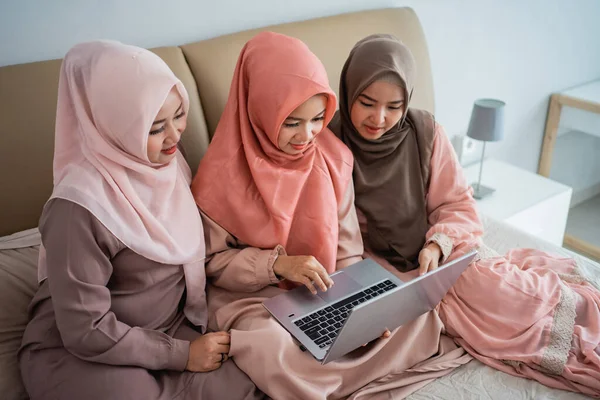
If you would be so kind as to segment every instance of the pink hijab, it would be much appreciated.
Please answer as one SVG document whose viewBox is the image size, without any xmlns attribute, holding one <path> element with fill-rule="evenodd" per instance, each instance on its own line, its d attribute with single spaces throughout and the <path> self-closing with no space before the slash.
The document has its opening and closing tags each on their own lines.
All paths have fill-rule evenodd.
<svg viewBox="0 0 600 400">
<path fill-rule="evenodd" d="M 147 154 L 147 142 L 152 123 L 174 85 L 183 99 L 183 108 L 187 113 L 189 106 L 188 94 L 182 84 L 160 58 L 148 50 L 109 41 L 98 41 L 77 45 L 68 52 L 62 64 L 59 84 L 53 172 L 54 176 L 54 188 L 51 198 L 62 198 L 80 205 L 90 212 L 116 237 L 131 250 L 151 260 L 166 264 L 183 264 L 188 290 L 188 303 L 202 304 L 204 299 L 204 263 L 205 253 L 202 223 L 190 189 L 191 172 L 179 150 L 172 161 L 164 165 L 150 163 Z M 43 251 L 39 268 L 39 281 L 47 277 Z M 197 324 L 201 311 L 188 309 L 188 318 Z"/>
<path fill-rule="evenodd" d="M 202 160 L 192 186 L 196 202 L 204 213 L 241 241 L 253 247 L 269 249 L 281 243 L 289 255 L 314 255 L 330 273 L 335 270 L 339 230 L 338 207 L 350 183 L 353 161 L 351 151 L 326 127 L 301 155 L 288 155 L 278 148 L 278 134 L 282 124 L 292 111 L 314 95 L 325 94 L 327 98 L 324 126 L 332 119 L 336 106 L 336 98 L 329 85 L 325 69 L 320 61 L 301 40 L 265 31 L 251 39 L 241 51 L 234 74 L 228 101 L 210 146 Z"/>
</svg>

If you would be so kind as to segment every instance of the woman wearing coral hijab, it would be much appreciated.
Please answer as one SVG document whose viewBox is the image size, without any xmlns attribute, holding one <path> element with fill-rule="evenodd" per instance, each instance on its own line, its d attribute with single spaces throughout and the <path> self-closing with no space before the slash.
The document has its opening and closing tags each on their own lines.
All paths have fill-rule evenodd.
<svg viewBox="0 0 600 400">
<path fill-rule="evenodd" d="M 482 229 L 471 192 L 443 129 L 428 112 L 411 108 L 410 103 L 414 82 L 415 62 L 408 48 L 395 38 L 388 35 L 374 35 L 359 41 L 352 50 L 341 74 L 340 91 L 340 110 L 330 127 L 348 146 L 355 156 L 354 182 L 366 247 L 371 255 L 392 270 L 423 272 L 437 268 L 439 262 L 454 258 L 478 246 L 481 258 L 466 270 L 439 306 L 439 314 L 449 334 L 472 355 L 488 365 L 514 375 L 532 378 L 548 386 L 600 396 L 600 291 L 585 281 L 573 259 L 560 259 L 533 249 L 513 249 L 502 258 L 481 244 Z"/>
<path fill-rule="evenodd" d="M 43 247 L 39 267 L 40 286 L 30 306 L 32 320 L 27 326 L 19 356 L 24 383 L 32 399 L 252 399 L 263 397 L 246 375 L 228 360 L 230 338 L 227 332 L 206 333 L 207 315 L 204 262 L 205 250 L 201 220 L 189 187 L 191 173 L 176 145 L 187 124 L 188 96 L 182 84 L 160 58 L 147 50 L 114 42 L 91 42 L 78 45 L 70 50 L 63 61 L 59 83 L 54 164 L 54 191 L 44 209 L 40 223 Z"/>
<path fill-rule="evenodd" d="M 388 338 L 377 340 L 337 361 L 322 365 L 308 353 L 301 351 L 290 335 L 263 309 L 262 300 L 278 294 L 293 284 L 304 284 L 314 292 L 316 286 L 325 291 L 331 284 L 330 273 L 361 260 L 363 249 L 355 208 L 351 177 L 353 160 L 350 151 L 325 127 L 335 112 L 336 98 L 329 86 L 324 66 L 300 40 L 265 31 L 245 44 L 238 60 L 228 101 L 211 144 L 200 165 L 191 188 L 202 212 L 207 244 L 207 271 L 212 284 L 207 291 L 213 328 L 231 331 L 231 355 L 238 366 L 249 375 L 261 390 L 276 399 L 317 399 L 362 398 L 389 391 L 389 396 L 400 396 L 411 392 L 435 377 L 443 375 L 470 358 L 448 338 L 440 339 L 442 325 L 436 313 L 430 312 L 392 333 Z"/>
</svg>

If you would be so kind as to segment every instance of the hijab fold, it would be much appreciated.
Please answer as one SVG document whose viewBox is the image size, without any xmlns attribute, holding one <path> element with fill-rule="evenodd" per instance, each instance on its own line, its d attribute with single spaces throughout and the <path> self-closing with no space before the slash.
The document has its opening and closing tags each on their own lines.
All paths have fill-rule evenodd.
<svg viewBox="0 0 600 400">
<path fill-rule="evenodd" d="M 331 130 L 352 150 L 355 158 L 354 169 L 354 182 L 357 208 L 366 216 L 368 232 L 365 240 L 370 249 L 384 257 L 399 270 L 406 271 L 416 268 L 418 255 L 425 242 L 425 236 L 429 227 L 427 219 L 426 197 L 429 180 L 429 169 L 433 145 L 435 122 L 433 116 L 426 111 L 409 108 L 416 72 L 415 60 L 407 47 L 391 35 L 371 35 L 358 42 L 351 51 L 341 73 L 340 92 L 340 109 L 330 125 Z M 396 125 L 377 140 L 372 141 L 363 138 L 353 126 L 350 116 L 350 110 L 360 94 L 371 84 L 378 80 L 392 81 L 389 76 L 394 75 L 404 91 L 405 99 L 404 110 L 408 110 Z"/>
<path fill-rule="evenodd" d="M 53 165 L 54 187 L 51 197 L 69 200 L 88 210 L 117 238 L 126 246 L 140 255 L 157 262 L 172 265 L 182 264 L 185 272 L 187 289 L 186 315 L 194 324 L 204 326 L 206 322 L 204 261 L 205 253 L 202 223 L 190 189 L 191 172 L 180 152 L 166 165 L 154 164 L 147 157 L 147 143 L 152 124 L 172 88 L 176 87 L 182 99 L 184 112 L 190 108 L 187 91 L 162 59 L 148 50 L 111 41 L 97 41 L 77 45 L 70 50 L 63 61 L 60 74 L 56 120 L 54 161 Z M 41 249 L 38 276 L 40 282 L 47 277 L 45 249 Z"/>
<path fill-rule="evenodd" d="M 330 273 L 335 270 L 339 232 L 338 207 L 345 195 L 351 180 L 352 156 L 349 150 L 325 127 L 301 154 L 289 155 L 278 148 L 279 131 L 284 121 L 296 108 L 315 95 L 322 94 L 327 97 L 324 126 L 331 120 L 335 111 L 336 97 L 329 85 L 325 69 L 320 61 L 301 40 L 270 32 L 263 32 L 251 39 L 242 49 L 235 70 L 228 99 L 211 144 L 201 162 L 192 186 L 196 202 L 202 211 L 231 234 L 247 245 L 264 249 L 271 249 L 283 244 L 288 255 L 313 255 Z"/>
</svg>

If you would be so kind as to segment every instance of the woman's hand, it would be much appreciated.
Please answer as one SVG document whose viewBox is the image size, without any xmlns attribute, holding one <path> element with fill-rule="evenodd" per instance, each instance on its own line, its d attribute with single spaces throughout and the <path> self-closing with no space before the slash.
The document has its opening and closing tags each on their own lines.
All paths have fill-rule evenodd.
<svg viewBox="0 0 600 400">
<path fill-rule="evenodd" d="M 380 339 L 386 339 L 390 337 L 391 335 L 391 333 L 387 328 L 384 333 L 380 336 Z"/>
<path fill-rule="evenodd" d="M 442 253 L 441 249 L 437 243 L 431 242 L 420 251 L 418 259 L 419 263 L 419 275 L 422 275 L 430 271 L 437 269 Z"/>
<path fill-rule="evenodd" d="M 391 335 L 391 331 L 390 333 L 389 329 L 386 329 L 383 334 L 378 338 L 381 339 L 386 339 L 390 337 Z M 362 346 L 364 347 L 368 345 L 368 343 L 366 343 Z"/>
<path fill-rule="evenodd" d="M 276 274 L 288 280 L 303 284 L 314 294 L 318 294 L 315 285 L 324 292 L 333 285 L 333 281 L 323 266 L 312 256 L 288 256 L 280 255 L 274 263 L 273 270 Z"/>
<path fill-rule="evenodd" d="M 230 335 L 226 332 L 215 332 L 203 335 L 191 342 L 186 370 L 194 372 L 206 372 L 218 369 L 229 357 L 228 355 L 230 347 Z"/>
</svg>

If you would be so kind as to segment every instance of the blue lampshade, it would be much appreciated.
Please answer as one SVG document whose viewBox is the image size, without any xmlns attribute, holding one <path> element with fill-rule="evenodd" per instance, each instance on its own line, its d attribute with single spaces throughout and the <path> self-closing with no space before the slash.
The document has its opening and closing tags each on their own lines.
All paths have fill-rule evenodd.
<svg viewBox="0 0 600 400">
<path fill-rule="evenodd" d="M 493 142 L 502 140 L 504 132 L 504 110 L 505 104 L 503 101 L 492 99 L 477 99 L 474 104 L 467 134 L 470 138 L 486 142 Z"/>
</svg>

